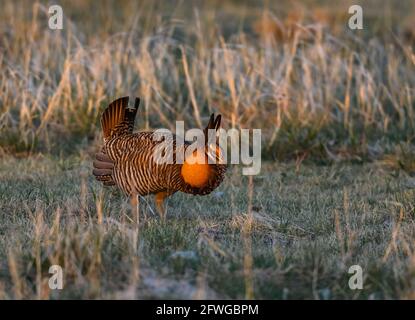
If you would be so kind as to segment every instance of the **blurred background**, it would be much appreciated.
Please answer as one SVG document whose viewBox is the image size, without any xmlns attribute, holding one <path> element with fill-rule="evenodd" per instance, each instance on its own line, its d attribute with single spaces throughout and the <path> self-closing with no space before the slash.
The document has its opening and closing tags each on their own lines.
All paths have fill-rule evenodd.
<svg viewBox="0 0 415 320">
<path fill-rule="evenodd" d="M 223 113 L 226 127 L 261 128 L 263 132 L 263 154 L 266 159 L 313 159 L 319 161 L 355 160 L 360 161 L 380 158 L 386 154 L 406 152 L 413 153 L 410 145 L 414 136 L 414 49 L 415 34 L 414 1 L 362 1 L 364 30 L 350 30 L 348 26 L 350 1 L 105 1 L 98 5 L 92 1 L 59 1 L 64 13 L 64 30 L 49 30 L 48 1 L 3 1 L 0 17 L 0 142 L 2 152 L 18 154 L 38 151 L 57 152 L 72 152 L 76 146 L 88 144 L 98 135 L 98 118 L 102 109 L 113 99 L 128 94 L 143 97 L 143 104 L 138 123 L 140 128 L 172 127 L 175 120 L 185 120 L 189 127 L 200 125 L 213 110 Z"/>
</svg>

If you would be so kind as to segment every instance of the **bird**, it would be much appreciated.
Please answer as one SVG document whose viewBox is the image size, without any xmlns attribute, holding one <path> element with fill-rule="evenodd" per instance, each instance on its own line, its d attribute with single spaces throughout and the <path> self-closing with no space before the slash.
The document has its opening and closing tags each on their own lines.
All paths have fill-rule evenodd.
<svg viewBox="0 0 415 320">
<path fill-rule="evenodd" d="M 138 209 L 140 196 L 155 195 L 155 203 L 160 216 L 165 220 L 165 199 L 178 191 L 193 195 L 208 195 L 219 186 L 224 179 L 227 166 L 221 161 L 223 152 L 218 143 L 218 138 L 213 144 L 208 141 L 208 130 L 215 130 L 216 134 L 220 128 L 221 120 L 221 115 L 211 114 L 208 124 L 204 129 L 205 138 L 202 153 L 199 148 L 192 152 L 185 153 L 189 146 L 190 142 L 179 143 L 176 135 L 165 136 L 161 137 L 157 131 L 143 131 L 133 132 L 136 116 L 140 103 L 140 97 L 135 99 L 134 107 L 129 107 L 129 96 L 113 100 L 101 115 L 101 124 L 104 142 L 100 151 L 96 154 L 93 163 L 93 174 L 98 181 L 102 182 L 104 186 L 116 186 L 124 193 L 130 197 L 131 204 Z M 157 162 L 156 151 L 160 144 L 170 142 L 172 154 L 173 163 Z M 180 161 L 179 151 L 186 155 L 184 161 Z M 214 163 L 208 162 L 209 157 L 215 159 Z"/>
</svg>

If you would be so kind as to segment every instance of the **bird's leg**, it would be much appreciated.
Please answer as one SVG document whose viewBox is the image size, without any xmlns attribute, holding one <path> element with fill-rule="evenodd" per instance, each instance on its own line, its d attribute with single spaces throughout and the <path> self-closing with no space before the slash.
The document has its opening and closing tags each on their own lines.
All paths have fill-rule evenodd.
<svg viewBox="0 0 415 320">
<path fill-rule="evenodd" d="M 163 221 L 165 221 L 166 215 L 165 206 L 164 202 L 165 198 L 169 195 L 169 193 L 165 191 L 160 192 L 156 193 L 155 198 L 156 206 L 160 216 Z"/>
<path fill-rule="evenodd" d="M 139 225 L 139 212 L 140 202 L 139 195 L 137 194 L 133 194 L 130 198 L 130 202 L 132 209 L 133 214 L 133 218 L 137 225 Z"/>
</svg>

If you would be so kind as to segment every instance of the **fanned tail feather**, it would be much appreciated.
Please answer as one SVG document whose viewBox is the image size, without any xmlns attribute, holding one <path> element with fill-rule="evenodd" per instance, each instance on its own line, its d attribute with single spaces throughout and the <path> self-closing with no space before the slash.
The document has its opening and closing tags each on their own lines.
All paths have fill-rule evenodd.
<svg viewBox="0 0 415 320">
<path fill-rule="evenodd" d="M 136 98 L 134 108 L 128 108 L 129 96 L 123 97 L 113 101 L 103 113 L 101 117 L 101 124 L 103 132 L 104 140 L 108 140 L 113 137 L 125 134 L 129 134 L 133 132 L 135 119 L 140 102 L 140 98 Z M 93 163 L 93 174 L 97 180 L 102 182 L 106 186 L 116 185 L 112 177 L 112 172 L 114 164 L 105 152 L 105 145 L 100 152 L 96 154 L 95 160 Z"/>
<path fill-rule="evenodd" d="M 101 124 L 105 141 L 106 140 L 117 135 L 132 133 L 137 112 L 140 103 L 140 99 L 136 97 L 134 108 L 128 108 L 129 96 L 123 97 L 113 101 L 103 113 L 101 119 Z"/>
</svg>

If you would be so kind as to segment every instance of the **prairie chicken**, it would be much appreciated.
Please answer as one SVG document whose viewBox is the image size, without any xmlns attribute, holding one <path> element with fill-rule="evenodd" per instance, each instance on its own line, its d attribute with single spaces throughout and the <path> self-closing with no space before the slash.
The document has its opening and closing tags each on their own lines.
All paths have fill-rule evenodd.
<svg viewBox="0 0 415 320">
<path fill-rule="evenodd" d="M 180 162 L 178 153 L 186 150 L 190 143 L 178 144 L 175 135 L 171 135 L 171 141 L 166 141 L 155 132 L 133 132 L 134 122 L 140 102 L 140 98 L 136 98 L 134 108 L 128 108 L 129 97 L 125 97 L 114 100 L 103 113 L 101 119 L 101 123 L 104 139 L 104 145 L 93 163 L 93 175 L 106 186 L 116 185 L 125 193 L 131 197 L 132 203 L 137 204 L 138 196 L 144 196 L 150 194 L 155 194 L 156 205 L 159 212 L 164 216 L 164 199 L 178 191 L 195 195 L 206 195 L 212 192 L 223 180 L 226 169 L 226 165 L 217 162 L 214 164 L 208 163 L 207 158 L 214 156 L 216 161 L 220 159 L 220 149 L 216 142 L 212 151 L 208 143 L 208 130 L 213 129 L 217 131 L 220 127 L 221 119 L 220 114 L 216 118 L 212 113 L 208 125 L 204 130 L 205 138 L 204 154 L 192 153 L 190 158 Z M 173 163 L 159 163 L 155 157 L 156 149 L 163 142 L 171 142 Z M 194 160 L 204 158 L 204 163 L 198 162 Z"/>
</svg>

